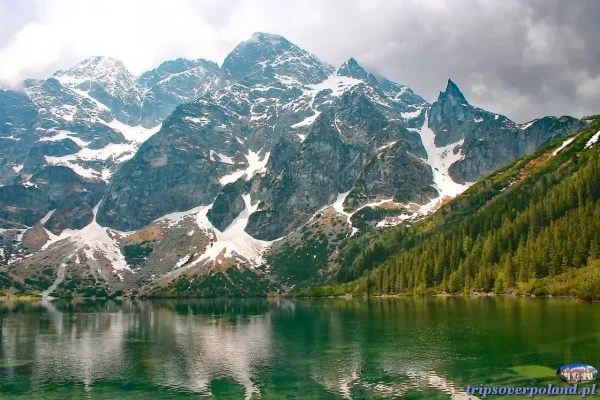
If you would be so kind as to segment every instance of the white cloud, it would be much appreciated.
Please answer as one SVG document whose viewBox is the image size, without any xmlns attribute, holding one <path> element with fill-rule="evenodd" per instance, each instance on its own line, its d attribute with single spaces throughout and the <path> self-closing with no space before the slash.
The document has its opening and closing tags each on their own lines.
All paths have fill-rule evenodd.
<svg viewBox="0 0 600 400">
<path fill-rule="evenodd" d="M 18 31 L 0 50 L 0 59 L 4 60 L 0 68 L 0 81 L 13 83 L 17 80 L 33 75 L 40 76 L 51 73 L 56 67 L 65 67 L 94 55 L 107 55 L 121 60 L 135 73 L 139 73 L 158 64 L 166 59 L 180 57 L 205 57 L 211 59 L 219 58 L 224 50 L 216 28 L 206 20 L 206 15 L 215 4 L 210 2 L 199 3 L 187 0 L 151 1 L 132 0 L 128 1 L 107 0 L 99 1 L 81 1 L 52 0 L 35 2 L 33 20 Z"/>
<path fill-rule="evenodd" d="M 60 59 L 61 52 L 60 39 L 54 36 L 54 32 L 48 31 L 42 26 L 34 22 L 26 25 L 13 37 L 9 45 L 0 52 L 0 59 L 4 60 L 0 67 L 0 82 L 13 83 L 30 75 L 34 75 L 40 70 L 37 68 L 43 68 L 56 62 Z"/>
</svg>

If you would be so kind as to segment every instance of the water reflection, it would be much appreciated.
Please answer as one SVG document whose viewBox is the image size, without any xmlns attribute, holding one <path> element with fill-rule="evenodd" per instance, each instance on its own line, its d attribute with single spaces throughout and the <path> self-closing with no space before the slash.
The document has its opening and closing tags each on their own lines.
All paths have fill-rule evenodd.
<svg viewBox="0 0 600 400">
<path fill-rule="evenodd" d="M 199 393 L 210 394 L 210 382 L 219 378 L 228 378 L 243 386 L 245 397 L 250 398 L 254 393 L 261 394 L 255 383 L 255 370 L 268 366 L 272 356 L 272 344 L 270 320 L 270 312 L 264 315 L 247 317 L 238 316 L 233 322 L 226 316 L 219 317 L 189 314 L 181 315 L 163 313 L 160 317 L 161 324 L 165 324 L 173 329 L 174 340 L 172 348 L 164 349 L 170 356 L 159 364 L 154 364 L 153 374 L 157 382 L 169 376 L 165 384 L 184 387 Z M 168 376 L 168 371 L 178 371 L 178 373 Z"/>
<path fill-rule="evenodd" d="M 247 398 L 258 392 L 255 382 L 254 369 L 269 366 L 272 345 L 270 313 L 266 304 L 251 302 L 242 305 L 238 302 L 182 303 L 167 302 L 83 303 L 43 303 L 29 305 L 15 313 L 10 304 L 4 304 L 2 311 L 2 345 L 3 373 L 5 377 L 14 378 L 16 360 L 32 360 L 30 378 L 33 389 L 46 382 L 74 381 L 82 384 L 87 392 L 95 381 L 121 379 L 136 369 L 156 384 L 203 394 L 211 394 L 210 384 L 214 379 L 227 378 L 241 385 Z"/>
<path fill-rule="evenodd" d="M 96 313 L 77 316 L 67 316 L 60 312 L 50 303 L 43 304 L 47 311 L 50 325 L 42 329 L 33 339 L 33 353 L 32 358 L 37 361 L 33 364 L 33 381 L 38 382 L 57 380 L 70 380 L 83 383 L 87 392 L 94 381 L 125 373 L 127 366 L 123 359 L 123 343 L 126 331 L 131 321 L 121 311 L 113 313 Z"/>
<path fill-rule="evenodd" d="M 446 397 L 463 398 L 465 385 L 475 383 L 524 383 L 523 378 L 507 372 L 511 366 L 526 365 L 554 366 L 575 360 L 600 365 L 600 321 L 595 318 L 597 305 L 574 302 L 521 299 L 408 299 L 352 299 L 290 301 L 286 300 L 163 301 L 0 303 L 0 396 L 10 394 L 12 398 L 48 397 L 48 393 L 59 398 L 123 398 L 125 393 L 134 398 L 196 398 L 200 395 L 218 398 L 386 398 L 406 395 L 416 398 Z"/>
</svg>

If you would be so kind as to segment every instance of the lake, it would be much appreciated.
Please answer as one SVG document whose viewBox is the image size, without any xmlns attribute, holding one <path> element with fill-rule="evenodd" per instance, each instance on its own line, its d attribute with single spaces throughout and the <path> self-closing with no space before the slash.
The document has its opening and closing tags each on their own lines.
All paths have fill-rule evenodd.
<svg viewBox="0 0 600 400">
<path fill-rule="evenodd" d="M 370 399 L 395 397 L 433 399 L 465 398 L 465 385 L 490 384 L 505 385 L 560 384 L 553 371 L 566 362 L 582 362 L 600 366 L 600 305 L 566 299 L 512 298 L 407 298 L 388 299 L 330 299 L 170 300 L 150 301 L 0 302 L 1 343 L 0 348 L 0 398 L 21 399 L 186 399 L 204 396 L 220 399 L 260 398 L 265 399 Z"/>
</svg>

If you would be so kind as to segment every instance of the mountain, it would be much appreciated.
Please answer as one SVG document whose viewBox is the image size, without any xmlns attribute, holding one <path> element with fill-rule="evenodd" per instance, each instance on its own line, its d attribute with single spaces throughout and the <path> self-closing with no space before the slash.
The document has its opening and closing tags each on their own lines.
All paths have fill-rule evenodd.
<svg viewBox="0 0 600 400">
<path fill-rule="evenodd" d="M 339 252 L 334 280 L 339 284 L 310 290 L 304 294 L 323 295 L 352 293 L 365 294 L 488 292 L 539 295 L 570 295 L 590 300 L 600 298 L 600 156 L 600 116 L 595 116 L 591 127 L 565 139 L 560 139 L 486 177 L 427 218 L 410 229 L 398 228 L 373 233 L 351 241 Z"/>
<path fill-rule="evenodd" d="M 64 165 L 84 177 L 106 181 L 119 163 L 132 156 L 139 145 L 160 128 L 161 122 L 179 105 L 200 96 L 217 82 L 218 68 L 216 64 L 202 60 L 175 60 L 164 64 L 138 77 L 133 76 L 120 61 L 105 57 L 92 57 L 69 69 L 56 72 L 51 78 L 44 80 L 25 80 L 21 85 L 23 91 L 0 90 L 0 107 L 3 111 L 2 167 L 0 171 L 0 183 L 5 184 L 23 181 L 47 165 Z"/>
<path fill-rule="evenodd" d="M 460 183 L 473 182 L 503 166 L 518 157 L 531 153 L 536 149 L 574 130 L 579 130 L 585 128 L 585 123 L 574 118 L 565 116 L 558 118 L 547 117 L 519 126 L 507 118 L 470 105 L 455 83 L 449 80 L 446 90 L 440 93 L 437 102 L 433 104 L 429 116 L 429 125 L 435 135 L 435 146 L 448 146 L 452 143 L 457 143 L 455 150 L 465 155 L 451 165 L 448 172 L 453 180 Z"/>
<path fill-rule="evenodd" d="M 0 174 L 0 217 L 2 261 L 8 265 L 10 286 L 57 295 L 138 293 L 162 295 L 253 295 L 308 287 L 323 281 L 336 266 L 332 257 L 345 243 L 386 226 L 416 223 L 493 170 L 554 140 L 585 128 L 590 123 L 569 117 L 545 117 L 520 126 L 505 117 L 471 106 L 452 80 L 432 105 L 405 86 L 368 71 L 352 57 L 336 69 L 277 34 L 257 33 L 234 48 L 220 67 L 210 61 L 176 59 L 135 77 L 119 61 L 105 57 L 93 57 L 46 80 L 26 80 L 21 91 L 0 91 L 0 157 L 4 163 Z"/>
</svg>

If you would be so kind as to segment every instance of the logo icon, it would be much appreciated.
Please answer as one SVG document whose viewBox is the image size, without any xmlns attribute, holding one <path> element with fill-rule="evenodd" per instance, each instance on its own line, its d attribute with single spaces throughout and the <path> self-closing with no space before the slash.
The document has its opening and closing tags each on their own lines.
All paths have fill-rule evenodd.
<svg viewBox="0 0 600 400">
<path fill-rule="evenodd" d="M 560 367 L 557 371 L 557 375 L 564 381 L 570 383 L 576 383 L 589 382 L 594 381 L 598 372 L 597 369 L 590 365 L 579 363 L 572 363 L 570 364 L 566 364 Z"/>
</svg>

